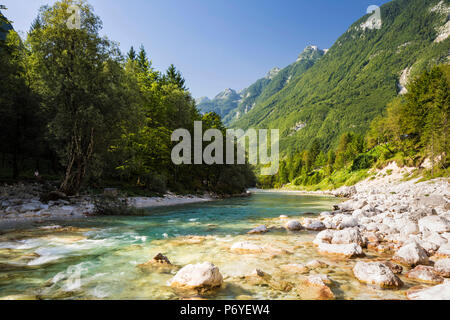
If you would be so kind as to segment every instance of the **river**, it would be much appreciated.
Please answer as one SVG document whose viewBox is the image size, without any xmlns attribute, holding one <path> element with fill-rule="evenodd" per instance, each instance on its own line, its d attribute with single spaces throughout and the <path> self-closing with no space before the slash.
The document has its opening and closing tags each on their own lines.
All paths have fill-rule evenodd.
<svg viewBox="0 0 450 320">
<path fill-rule="evenodd" d="M 355 260 L 320 255 L 311 243 L 317 233 L 308 231 L 288 232 L 281 227 L 287 222 L 279 216 L 286 215 L 293 219 L 314 215 L 331 209 L 337 198 L 299 195 L 294 193 L 257 193 L 248 198 L 237 198 L 218 201 L 149 210 L 146 217 L 93 217 L 79 221 L 44 223 L 34 229 L 10 232 L 0 235 L 0 298 L 26 299 L 178 299 L 199 297 L 176 291 L 166 284 L 177 271 L 166 272 L 142 270 L 138 265 L 144 263 L 160 252 L 166 255 L 173 264 L 181 267 L 188 264 L 209 261 L 217 266 L 224 277 L 224 286 L 220 289 L 199 298 L 214 299 L 318 299 L 317 292 L 299 284 L 305 276 L 280 270 L 281 265 L 303 263 L 316 259 L 326 262 L 330 267 L 312 272 L 325 273 L 334 281 L 331 287 L 336 299 L 404 299 L 404 291 L 383 290 L 361 284 L 353 277 L 351 269 Z M 295 286 L 290 290 L 283 290 L 251 282 L 244 276 L 252 273 L 257 268 L 273 276 L 276 281 L 287 281 Z M 241 254 L 230 251 L 231 245 L 238 241 L 246 241 L 272 248 L 273 252 L 254 254 Z M 248 230 L 263 224 L 276 228 L 268 233 L 259 235 L 247 235 Z M 377 259 L 382 257 L 369 254 L 369 258 Z M 406 282 L 405 289 L 415 284 Z"/>
</svg>

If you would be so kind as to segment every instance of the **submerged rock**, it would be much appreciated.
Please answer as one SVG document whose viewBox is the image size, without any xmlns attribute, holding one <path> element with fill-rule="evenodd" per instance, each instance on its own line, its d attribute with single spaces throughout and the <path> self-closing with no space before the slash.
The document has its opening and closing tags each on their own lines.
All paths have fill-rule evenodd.
<svg viewBox="0 0 450 320">
<path fill-rule="evenodd" d="M 237 252 L 240 253 L 260 253 L 264 251 L 263 247 L 260 246 L 252 243 L 250 242 L 245 241 L 243 242 L 238 242 L 234 243 L 231 247 L 231 251 Z"/>
<path fill-rule="evenodd" d="M 309 268 L 306 266 L 302 264 L 287 264 L 285 265 L 281 265 L 280 268 L 281 269 L 284 271 L 292 273 L 298 273 L 302 274 L 307 273 L 309 272 Z"/>
<path fill-rule="evenodd" d="M 208 290 L 216 288 L 221 286 L 223 282 L 223 277 L 219 270 L 216 266 L 209 262 L 206 262 L 198 264 L 191 264 L 184 267 L 180 270 L 170 282 L 171 287 L 177 287 L 185 289 L 195 289 Z"/>
<path fill-rule="evenodd" d="M 429 266 L 425 266 L 419 265 L 421 266 L 418 266 L 406 273 L 406 277 L 410 278 L 411 279 L 434 284 L 439 284 L 443 282 L 444 280 L 445 279 L 438 275 L 434 268 Z"/>
<path fill-rule="evenodd" d="M 383 288 L 397 288 L 403 285 L 402 281 L 396 276 L 388 266 L 382 263 L 378 262 L 358 262 L 353 269 L 353 273 L 358 280 L 364 283 L 377 285 Z"/>
<path fill-rule="evenodd" d="M 312 260 L 306 264 L 306 267 L 312 270 L 320 268 L 324 268 L 328 267 L 328 264 L 322 261 L 318 260 Z"/>
<path fill-rule="evenodd" d="M 405 245 L 398 250 L 394 256 L 393 260 L 401 264 L 408 266 L 413 267 L 417 265 L 426 265 L 429 263 L 428 256 L 426 252 L 419 244 L 414 242 Z"/>
<path fill-rule="evenodd" d="M 259 226 L 249 231 L 248 234 L 256 234 L 267 233 L 269 231 L 267 227 L 264 225 L 260 225 L 262 226 Z"/>
<path fill-rule="evenodd" d="M 450 280 L 446 280 L 443 284 L 437 285 L 429 288 L 419 289 L 412 289 L 407 292 L 407 298 L 410 300 L 450 300 Z"/>
</svg>

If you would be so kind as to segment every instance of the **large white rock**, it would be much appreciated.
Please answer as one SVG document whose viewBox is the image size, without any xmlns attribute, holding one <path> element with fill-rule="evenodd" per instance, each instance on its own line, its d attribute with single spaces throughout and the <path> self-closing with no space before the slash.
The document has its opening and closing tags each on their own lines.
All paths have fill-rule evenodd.
<svg viewBox="0 0 450 320">
<path fill-rule="evenodd" d="M 428 256 L 425 250 L 419 245 L 415 242 L 407 244 L 400 248 L 396 253 L 393 258 L 393 260 L 399 263 L 409 266 L 414 266 L 422 264 L 428 264 Z"/>
<path fill-rule="evenodd" d="M 330 244 L 333 238 L 335 231 L 329 230 L 323 230 L 317 234 L 313 242 L 314 244 L 319 245 L 323 243 L 327 243 Z"/>
<path fill-rule="evenodd" d="M 407 298 L 410 300 L 450 300 L 450 280 L 447 280 L 442 284 L 416 291 L 415 290 L 407 292 Z"/>
<path fill-rule="evenodd" d="M 348 216 L 348 217 L 343 218 L 341 222 L 338 227 L 340 229 L 350 228 L 357 227 L 359 224 L 358 219 L 357 219 L 352 216 Z"/>
<path fill-rule="evenodd" d="M 401 287 L 403 284 L 401 280 L 396 276 L 388 266 L 382 263 L 378 262 L 358 262 L 353 269 L 353 273 L 358 280 L 365 283 L 379 286 L 383 288 L 394 288 Z"/>
<path fill-rule="evenodd" d="M 447 259 L 442 259 L 437 261 L 434 266 L 436 273 L 443 277 L 449 278 L 450 276 L 450 258 L 445 258 Z"/>
<path fill-rule="evenodd" d="M 351 243 L 353 244 L 333 244 L 321 243 L 318 247 L 319 252 L 327 254 L 333 254 L 342 255 L 346 257 L 352 258 L 353 257 L 359 257 L 364 255 L 362 248 L 357 244 Z"/>
<path fill-rule="evenodd" d="M 333 237 L 331 243 L 336 244 L 348 244 L 355 243 L 363 247 L 364 247 L 366 243 L 357 228 L 348 228 L 343 230 L 337 231 L 333 234 Z"/>
<path fill-rule="evenodd" d="M 428 231 L 441 233 L 450 232 L 450 221 L 440 216 L 427 216 L 427 217 L 420 219 L 418 223 L 420 231 L 423 232 Z"/>
<path fill-rule="evenodd" d="M 410 278 L 411 279 L 434 284 L 439 284 L 443 282 L 444 280 L 436 271 L 433 267 L 420 265 L 406 273 L 406 277 Z"/>
<path fill-rule="evenodd" d="M 179 270 L 172 280 L 170 281 L 170 285 L 176 287 L 180 287 L 188 289 L 211 289 L 216 288 L 222 286 L 223 278 L 218 268 L 209 262 L 205 262 L 198 264 L 191 264 L 186 266 Z"/>
</svg>

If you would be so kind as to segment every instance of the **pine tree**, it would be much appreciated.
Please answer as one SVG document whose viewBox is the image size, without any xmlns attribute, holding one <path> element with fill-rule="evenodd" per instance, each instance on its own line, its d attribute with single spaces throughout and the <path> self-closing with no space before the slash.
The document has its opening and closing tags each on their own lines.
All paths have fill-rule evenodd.
<svg viewBox="0 0 450 320">
<path fill-rule="evenodd" d="M 131 61 L 135 61 L 137 57 L 136 54 L 135 50 L 134 49 L 132 45 L 128 53 L 127 54 L 127 59 Z"/>
</svg>

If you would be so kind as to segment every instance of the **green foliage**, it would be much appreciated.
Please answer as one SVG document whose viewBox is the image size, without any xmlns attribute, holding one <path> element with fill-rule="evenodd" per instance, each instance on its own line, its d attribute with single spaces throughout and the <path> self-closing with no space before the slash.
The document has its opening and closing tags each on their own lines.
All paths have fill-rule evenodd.
<svg viewBox="0 0 450 320">
<path fill-rule="evenodd" d="M 296 62 L 280 70 L 276 68 L 270 71 L 266 77 L 258 80 L 252 85 L 238 93 L 231 89 L 228 89 L 218 95 L 212 100 L 202 98 L 198 105 L 199 110 L 206 113 L 212 111 L 217 113 L 222 117 L 225 124 L 230 125 L 236 120 L 250 111 L 255 105 L 268 99 L 280 91 L 292 81 L 292 79 L 300 77 L 304 72 L 310 68 L 324 55 L 324 51 L 316 49 L 312 47 L 307 47 L 299 56 Z"/>
<path fill-rule="evenodd" d="M 239 193 L 256 182 L 249 166 L 189 165 L 175 166 L 171 160 L 171 151 L 174 145 L 171 139 L 172 131 L 181 128 L 187 129 L 193 136 L 194 121 L 204 121 L 203 129 L 216 128 L 225 131 L 220 117 L 215 114 L 200 115 L 188 90 L 181 72 L 171 65 L 165 73 L 156 72 L 142 45 L 137 53 L 132 47 L 125 58 L 114 43 L 99 35 L 102 23 L 85 0 L 60 0 L 49 6 L 42 7 L 28 34 L 25 42 L 13 31 L 9 32 L 7 41 L 0 41 L 0 80 L 4 85 L 0 98 L 2 172 L 10 170 L 6 162 L 12 160 L 14 179 L 18 176 L 21 166 L 30 170 L 29 161 L 35 162 L 37 170 L 43 163 L 52 167 L 52 173 L 63 177 L 60 189 L 69 195 L 74 195 L 87 185 L 97 190 L 106 184 L 118 185 L 134 192 L 149 194 L 160 194 L 170 190 L 182 192 L 198 192 Z M 70 15 L 67 10 L 73 3 L 81 9 L 81 29 L 68 29 L 66 22 Z M 127 207 L 113 199 L 102 199 L 105 205 L 98 204 L 101 214 L 118 214 Z"/>
<path fill-rule="evenodd" d="M 411 67 L 411 78 L 430 66 L 445 62 L 448 55 L 450 39 L 438 43 L 434 42 L 437 35 L 436 29 L 447 23 L 447 16 L 430 10 L 441 0 L 394 0 L 382 6 L 383 27 L 379 30 L 362 30 L 359 26 L 367 20 L 367 15 L 355 22 L 336 42 L 325 55 L 304 73 L 291 79 L 288 85 L 274 95 L 256 103 L 253 109 L 233 123 L 233 127 L 242 128 L 279 128 L 281 136 L 280 148 L 285 155 L 309 148 L 315 138 L 319 139 L 324 152 L 336 147 L 342 134 L 350 131 L 362 135 L 366 133 L 372 120 L 383 113 L 388 102 L 397 96 L 399 78 L 405 68 Z M 307 125 L 296 132 L 295 126 L 300 122 Z"/>
<path fill-rule="evenodd" d="M 352 166 L 351 167 L 351 171 L 355 171 L 367 169 L 371 168 L 374 163 L 375 163 L 376 159 L 376 158 L 370 155 L 363 154 L 356 157 L 356 158 L 353 162 Z"/>
</svg>

